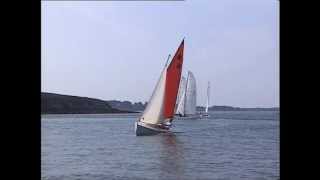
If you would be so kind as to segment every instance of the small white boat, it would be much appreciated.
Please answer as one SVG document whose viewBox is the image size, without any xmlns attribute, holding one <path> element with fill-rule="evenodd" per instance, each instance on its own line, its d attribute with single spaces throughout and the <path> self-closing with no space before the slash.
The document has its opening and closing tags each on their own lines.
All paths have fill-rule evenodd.
<svg viewBox="0 0 320 180">
<path fill-rule="evenodd" d="M 174 112 L 178 91 L 181 76 L 183 61 L 184 39 L 180 45 L 175 54 L 170 64 L 166 63 L 151 97 L 142 115 L 135 124 L 135 132 L 137 136 L 155 135 L 156 134 L 169 132 L 174 116 Z M 167 61 L 169 60 L 169 56 Z"/>
</svg>

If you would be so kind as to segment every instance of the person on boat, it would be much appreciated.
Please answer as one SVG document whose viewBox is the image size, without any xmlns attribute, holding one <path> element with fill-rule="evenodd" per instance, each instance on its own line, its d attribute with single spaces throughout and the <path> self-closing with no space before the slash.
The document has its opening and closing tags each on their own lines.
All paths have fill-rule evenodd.
<svg viewBox="0 0 320 180">
<path fill-rule="evenodd" d="M 167 122 L 165 122 L 165 125 L 169 127 L 173 126 L 172 125 L 171 121 L 172 123 L 172 119 L 171 119 Z"/>
<path fill-rule="evenodd" d="M 172 125 L 172 123 L 171 123 L 173 119 L 170 119 L 169 121 L 159 124 L 158 126 L 163 129 L 169 130 Z"/>
</svg>

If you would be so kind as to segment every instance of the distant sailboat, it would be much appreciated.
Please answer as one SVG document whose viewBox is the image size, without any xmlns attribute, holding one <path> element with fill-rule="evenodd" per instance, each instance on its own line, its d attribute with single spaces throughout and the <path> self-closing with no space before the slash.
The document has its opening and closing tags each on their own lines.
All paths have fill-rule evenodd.
<svg viewBox="0 0 320 180">
<path fill-rule="evenodd" d="M 210 82 L 208 82 L 207 91 L 206 105 L 205 112 L 203 115 L 205 117 L 209 117 L 209 112 L 208 114 L 209 106 L 210 92 Z"/>
<path fill-rule="evenodd" d="M 194 76 L 192 72 L 190 71 L 188 71 L 187 83 L 186 87 L 185 96 L 185 104 L 184 102 L 185 108 L 185 116 L 192 116 L 196 115 L 196 95 L 197 97 L 196 90 L 196 81 Z"/>
<path fill-rule="evenodd" d="M 183 62 L 184 40 L 183 40 L 180 45 L 175 54 L 170 64 L 166 64 L 162 72 L 155 88 L 147 106 L 139 119 L 135 124 L 135 132 L 137 136 L 150 135 L 154 135 L 159 133 L 168 132 L 171 126 L 172 121 L 174 117 L 174 113 L 178 91 L 180 81 Z"/>
<path fill-rule="evenodd" d="M 176 112 L 175 114 L 180 116 L 181 117 L 196 117 L 196 95 L 197 97 L 196 90 L 196 81 L 194 76 L 192 72 L 188 70 L 188 74 L 187 79 L 188 80 L 184 81 L 182 79 L 179 89 L 181 93 L 181 98 L 178 99 L 177 104 Z"/>
</svg>

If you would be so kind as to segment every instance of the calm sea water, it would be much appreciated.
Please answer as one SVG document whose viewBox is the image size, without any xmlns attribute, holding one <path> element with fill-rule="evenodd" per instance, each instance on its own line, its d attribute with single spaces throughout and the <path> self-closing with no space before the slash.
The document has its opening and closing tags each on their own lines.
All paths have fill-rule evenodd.
<svg viewBox="0 0 320 180">
<path fill-rule="evenodd" d="M 166 134 L 151 136 L 136 137 L 134 133 L 134 122 L 138 115 L 52 115 L 42 116 L 42 152 L 41 169 L 42 179 L 51 180 L 107 180 L 111 179 L 118 180 L 154 180 L 191 180 L 198 179 L 202 180 L 217 179 L 249 179 L 270 180 L 279 178 L 279 111 L 266 112 L 249 111 L 245 112 L 212 112 L 210 119 L 188 120 L 174 120 L 173 134 Z"/>
</svg>

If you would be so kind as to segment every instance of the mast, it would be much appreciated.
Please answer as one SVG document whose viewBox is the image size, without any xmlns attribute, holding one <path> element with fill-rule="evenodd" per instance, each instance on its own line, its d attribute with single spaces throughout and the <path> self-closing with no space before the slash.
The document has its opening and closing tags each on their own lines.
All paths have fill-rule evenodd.
<svg viewBox="0 0 320 180">
<path fill-rule="evenodd" d="M 206 106 L 205 112 L 208 113 L 209 104 L 210 96 L 210 82 L 208 81 L 207 91 L 207 95 Z"/>
<path fill-rule="evenodd" d="M 165 66 L 166 68 L 168 63 L 170 56 L 171 58 L 171 54 L 169 54 L 166 62 Z"/>
</svg>

